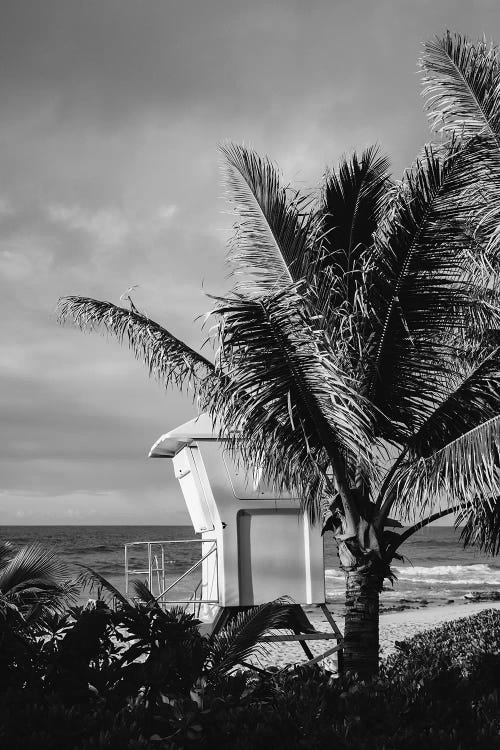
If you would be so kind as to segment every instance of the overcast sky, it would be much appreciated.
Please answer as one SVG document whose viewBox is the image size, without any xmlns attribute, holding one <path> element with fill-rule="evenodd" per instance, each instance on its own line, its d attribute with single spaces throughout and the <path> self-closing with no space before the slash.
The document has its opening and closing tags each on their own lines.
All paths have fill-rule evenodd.
<svg viewBox="0 0 500 750">
<path fill-rule="evenodd" d="M 150 382 L 144 367 L 115 342 L 56 325 L 53 309 L 60 295 L 81 294 L 114 301 L 135 284 L 134 303 L 196 348 L 204 339 L 196 318 L 211 306 L 204 293 L 226 290 L 224 261 L 227 226 L 220 182 L 217 143 L 228 139 L 242 141 L 271 156 L 281 167 L 287 180 L 303 188 L 315 188 L 326 165 L 334 165 L 342 154 L 377 142 L 389 155 L 398 178 L 428 138 L 416 68 L 422 42 L 449 28 L 476 37 L 485 34 L 500 42 L 500 8 L 496 0 L 171 0 L 0 0 L 0 265 L 2 340 L 0 357 L 1 411 L 0 523 L 188 523 L 169 460 L 147 460 L 148 449 L 160 434 L 195 415 L 191 402 Z"/>
</svg>

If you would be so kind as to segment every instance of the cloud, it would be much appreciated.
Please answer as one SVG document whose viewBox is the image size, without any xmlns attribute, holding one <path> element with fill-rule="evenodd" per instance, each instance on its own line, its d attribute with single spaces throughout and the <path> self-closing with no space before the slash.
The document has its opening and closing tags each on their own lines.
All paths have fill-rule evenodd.
<svg viewBox="0 0 500 750">
<path fill-rule="evenodd" d="M 7 198 L 0 196 L 0 220 L 11 216 L 15 214 L 14 209 L 11 203 Z"/>
<path fill-rule="evenodd" d="M 34 274 L 36 265 L 32 260 L 27 257 L 27 256 L 9 249 L 4 249 L 0 251 L 0 275 L 9 283 L 19 282 L 28 277 Z"/>
<path fill-rule="evenodd" d="M 115 249 L 123 244 L 130 232 L 130 226 L 123 214 L 117 211 L 103 210 L 92 212 L 84 210 L 81 206 L 58 204 L 48 206 L 48 215 L 51 221 L 58 223 L 72 230 L 85 232 L 103 248 Z"/>
<path fill-rule="evenodd" d="M 165 521 L 167 491 L 175 490 L 166 465 L 151 467 L 144 454 L 158 435 L 196 413 L 190 401 L 171 392 L 166 397 L 148 379 L 143 367 L 113 341 L 58 327 L 53 312 L 58 297 L 76 293 L 119 302 L 122 293 L 134 285 L 134 304 L 197 348 L 206 337 L 194 319 L 212 306 L 204 292 L 226 292 L 225 244 L 231 219 L 224 215 L 217 143 L 226 139 L 244 141 L 272 157 L 283 168 L 285 179 L 304 189 L 315 188 L 325 168 L 345 152 L 377 141 L 391 156 L 396 176 L 409 164 L 428 136 L 415 70 L 421 42 L 450 26 L 472 35 L 491 34 L 500 40 L 500 24 L 496 4 L 487 0 L 438 0 L 434 3 L 388 0 L 372 4 L 362 0 L 313 0 L 306 4 L 293 0 L 184 0 L 180 2 L 109 0 L 105 2 L 4 0 L 0 27 L 2 110 L 0 125 L 0 173 L 4 176 L 0 198 L 0 315 L 4 323 L 0 361 L 0 404 L 3 410 L 3 445 L 0 488 L 24 498 L 19 509 L 28 514 L 30 493 L 39 489 L 53 519 L 68 519 L 64 509 L 113 508 L 110 517 L 142 518 L 145 512 Z"/>
<path fill-rule="evenodd" d="M 168 506 L 162 495 L 146 490 L 143 494 L 132 499 L 118 490 L 97 493 L 84 491 L 70 492 L 52 497 L 33 492 L 0 492 L 0 505 L 2 526 L 27 524 L 36 525 L 94 525 L 137 524 L 146 525 L 150 524 L 183 525 L 189 524 L 189 517 L 187 511 L 181 507 Z"/>
<path fill-rule="evenodd" d="M 172 218 L 176 215 L 178 211 L 178 207 L 174 204 L 167 204 L 169 205 L 164 205 L 159 208 L 157 214 L 159 219 L 163 224 L 167 224 L 171 222 Z"/>
</svg>

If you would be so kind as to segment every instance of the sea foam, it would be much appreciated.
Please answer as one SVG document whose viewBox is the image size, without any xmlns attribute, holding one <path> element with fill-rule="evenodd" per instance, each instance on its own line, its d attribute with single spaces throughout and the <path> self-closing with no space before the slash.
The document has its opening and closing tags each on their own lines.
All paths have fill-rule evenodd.
<svg viewBox="0 0 500 750">
<path fill-rule="evenodd" d="M 500 585 L 500 569 L 491 566 L 487 564 L 474 564 L 468 565 L 420 566 L 398 566 L 394 567 L 394 571 L 399 581 L 406 581 L 426 583 L 449 583 L 465 585 L 477 584 Z"/>
<path fill-rule="evenodd" d="M 423 584 L 444 583 L 449 583 L 457 585 L 474 585 L 483 584 L 500 586 L 500 568 L 491 566 L 487 564 L 473 564 L 469 565 L 418 566 L 392 566 L 398 581 L 403 581 Z M 327 568 L 324 575 L 333 583 L 336 579 L 343 580 L 344 576 L 342 570 Z"/>
</svg>

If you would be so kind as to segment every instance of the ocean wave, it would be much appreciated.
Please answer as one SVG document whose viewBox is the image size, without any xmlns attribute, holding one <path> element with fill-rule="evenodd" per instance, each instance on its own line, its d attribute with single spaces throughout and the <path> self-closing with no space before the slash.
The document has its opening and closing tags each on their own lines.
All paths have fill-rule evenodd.
<svg viewBox="0 0 500 750">
<path fill-rule="evenodd" d="M 500 568 L 494 568 L 487 564 L 473 564 L 471 565 L 417 566 L 394 567 L 394 571 L 399 581 L 404 581 L 416 583 L 441 584 L 447 582 L 459 585 L 481 584 L 494 585 L 500 585 Z"/>
<path fill-rule="evenodd" d="M 325 569 L 325 576 L 331 578 L 336 578 L 344 580 L 345 576 L 345 575 L 342 570 L 336 569 Z"/>
<path fill-rule="evenodd" d="M 488 589 L 489 588 L 498 588 L 500 585 L 500 576 L 491 580 L 486 581 L 480 578 L 451 579 L 445 582 L 451 585 L 466 587 L 476 586 Z M 404 582 L 413 583 L 424 583 L 430 586 L 435 585 L 443 585 L 443 579 L 438 578 L 432 579 L 434 578 L 425 579 L 417 578 L 419 579 L 406 578 Z"/>
<path fill-rule="evenodd" d="M 479 564 L 464 565 L 425 566 L 415 566 L 411 565 L 407 566 L 396 566 L 394 569 L 402 573 L 411 571 L 413 575 L 422 576 L 426 576 L 430 574 L 442 576 L 453 575 L 458 572 L 485 573 L 484 574 L 496 571 L 488 564 Z"/>
<path fill-rule="evenodd" d="M 463 565 L 421 566 L 398 566 L 393 568 L 399 582 L 422 584 L 443 584 L 447 583 L 455 585 L 485 585 L 500 586 L 500 568 L 478 563 L 479 564 Z M 329 568 L 325 570 L 325 575 L 328 582 L 333 585 L 344 581 L 344 574 L 341 570 Z"/>
</svg>

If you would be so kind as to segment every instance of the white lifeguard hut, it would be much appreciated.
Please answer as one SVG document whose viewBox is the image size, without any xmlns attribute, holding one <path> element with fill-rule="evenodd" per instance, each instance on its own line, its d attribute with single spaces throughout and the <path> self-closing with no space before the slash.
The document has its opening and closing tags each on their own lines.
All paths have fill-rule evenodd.
<svg viewBox="0 0 500 750">
<path fill-rule="evenodd" d="M 150 449 L 149 457 L 171 459 L 195 532 L 201 535 L 201 558 L 176 580 L 166 586 L 164 545 L 178 542 L 144 542 L 148 547 L 148 571 L 129 569 L 130 548 L 141 543 L 126 545 L 126 580 L 134 573 L 148 573 L 149 586 L 162 605 L 191 604 L 200 619 L 211 621 L 213 629 L 222 626 L 230 613 L 286 596 L 297 605 L 298 613 L 291 636 L 269 636 L 263 640 L 299 640 L 310 661 L 317 661 L 340 649 L 342 636 L 325 603 L 323 539 L 320 526 L 311 524 L 306 513 L 301 510 L 299 498 L 289 494 L 280 494 L 264 483 L 258 472 L 248 470 L 237 461 L 208 415 L 203 414 L 161 436 Z M 319 605 L 332 629 L 330 633 L 316 633 L 302 609 L 302 605 Z M 171 598 L 177 585 L 196 568 L 201 569 L 201 579 L 191 597 L 179 599 Z M 305 640 L 337 639 L 337 646 L 314 658 Z"/>
</svg>

